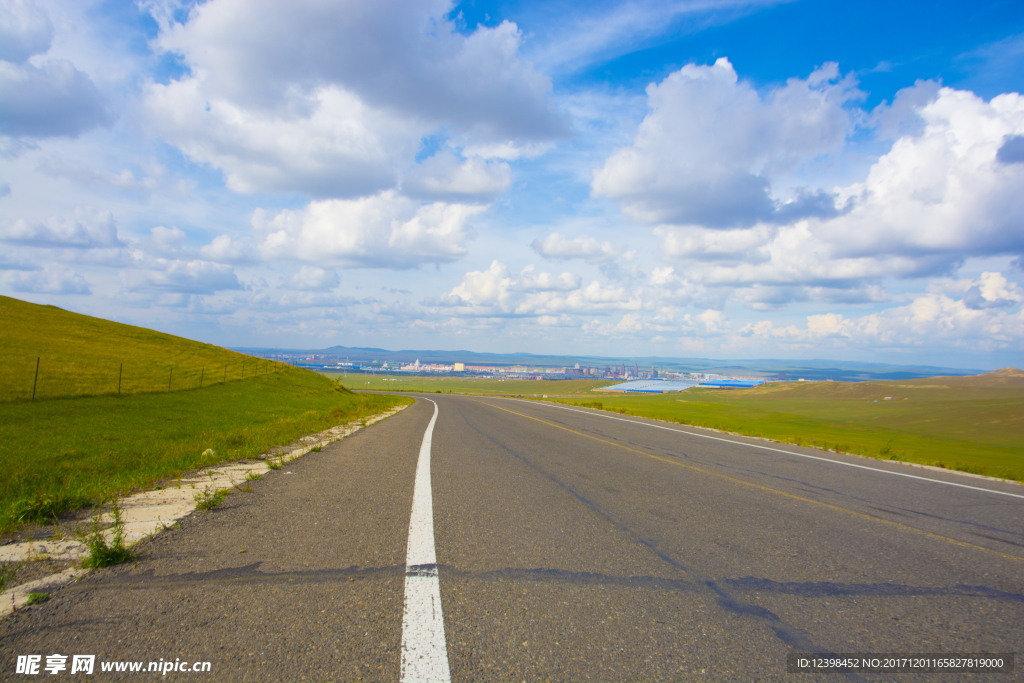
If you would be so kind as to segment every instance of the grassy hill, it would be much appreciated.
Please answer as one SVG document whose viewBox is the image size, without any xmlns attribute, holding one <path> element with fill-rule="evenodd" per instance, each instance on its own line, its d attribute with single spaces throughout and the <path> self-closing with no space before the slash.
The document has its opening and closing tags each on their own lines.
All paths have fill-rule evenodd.
<svg viewBox="0 0 1024 683">
<path fill-rule="evenodd" d="M 198 388 L 240 379 L 284 368 L 282 364 L 248 356 L 226 349 L 142 328 L 0 296 L 0 345 L 5 355 L 0 368 L 0 401 L 30 400 L 35 385 L 35 399 L 89 395 L 153 393 Z"/>
<path fill-rule="evenodd" d="M 877 458 L 901 460 L 1024 481 L 1024 372 L 1013 367 L 980 375 L 861 383 L 811 382 L 771 383 L 750 389 L 736 390 L 692 389 L 683 393 L 660 395 L 603 395 L 597 400 L 566 402 L 777 440 L 781 442 L 838 450 Z"/>
<path fill-rule="evenodd" d="M 115 492 L 147 487 L 196 468 L 260 454 L 275 445 L 288 443 L 300 436 L 383 411 L 412 399 L 377 395 L 356 395 L 332 380 L 314 372 L 251 358 L 225 349 L 148 330 L 0 297 L 0 345 L 5 359 L 16 359 L 1 370 L 6 402 L 0 412 L 0 516 L 0 534 L 97 502 Z M 61 383 L 55 380 L 31 402 L 30 391 L 11 387 L 11 377 L 24 384 L 24 364 L 19 361 L 30 349 L 53 367 L 63 368 L 70 377 Z M 175 364 L 174 377 L 185 376 L 167 392 L 166 379 L 149 385 L 139 379 L 119 396 L 104 375 L 116 361 L 134 369 L 138 378 Z"/>
</svg>

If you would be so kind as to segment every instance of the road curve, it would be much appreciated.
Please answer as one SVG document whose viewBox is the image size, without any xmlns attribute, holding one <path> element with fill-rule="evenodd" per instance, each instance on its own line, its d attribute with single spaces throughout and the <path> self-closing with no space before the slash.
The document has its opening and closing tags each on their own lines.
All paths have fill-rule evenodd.
<svg viewBox="0 0 1024 683">
<path fill-rule="evenodd" d="M 1024 653 L 1024 487 L 874 461 L 541 402 L 431 394 L 438 407 L 431 442 L 430 472 L 436 563 L 451 680 L 875 680 L 886 676 L 788 674 L 788 652 Z M 187 659 L 211 661 L 215 680 L 399 680 L 415 468 L 435 406 L 422 400 L 393 418 L 288 466 L 208 514 L 198 514 L 150 542 L 138 564 L 95 573 L 51 600 L 0 623 L 0 679 L 12 678 L 17 654 L 61 652 L 124 660 Z"/>
</svg>

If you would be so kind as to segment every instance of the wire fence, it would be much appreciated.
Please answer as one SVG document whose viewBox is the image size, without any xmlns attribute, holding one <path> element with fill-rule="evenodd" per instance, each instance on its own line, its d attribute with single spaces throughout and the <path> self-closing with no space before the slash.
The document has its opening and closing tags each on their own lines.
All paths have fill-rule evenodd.
<svg viewBox="0 0 1024 683">
<path fill-rule="evenodd" d="M 6 386 L 0 395 L 0 402 L 29 401 L 97 395 L 126 395 L 167 392 L 198 389 L 287 370 L 288 366 L 279 362 L 256 358 L 248 358 L 224 362 L 167 364 L 139 361 L 88 363 L 57 358 L 37 357 L 30 359 L 6 359 L 3 373 Z"/>
</svg>

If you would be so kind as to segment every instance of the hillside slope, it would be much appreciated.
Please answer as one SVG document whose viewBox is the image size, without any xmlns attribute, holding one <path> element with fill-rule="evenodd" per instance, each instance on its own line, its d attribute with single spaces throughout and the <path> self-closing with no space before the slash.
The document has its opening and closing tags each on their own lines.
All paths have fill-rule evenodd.
<svg viewBox="0 0 1024 683">
<path fill-rule="evenodd" d="M 3 407 L 0 413 L 0 515 L 0 537 L 28 523 L 53 522 L 61 515 L 131 489 L 148 487 L 200 467 L 255 456 L 309 433 L 385 411 L 412 399 L 380 395 L 357 395 L 318 373 L 149 330 L 0 296 L 0 345 L 6 362 L 0 365 Z M 30 401 L 37 357 L 41 362 L 35 401 Z M 121 395 L 117 394 L 118 371 L 123 365 Z"/>
<path fill-rule="evenodd" d="M 0 402 L 31 399 L 35 388 L 35 399 L 111 394 L 134 394 L 196 388 L 252 376 L 286 367 L 271 361 L 261 360 L 219 347 L 147 329 L 0 296 L 0 344 L 4 357 L 0 370 Z"/>
</svg>

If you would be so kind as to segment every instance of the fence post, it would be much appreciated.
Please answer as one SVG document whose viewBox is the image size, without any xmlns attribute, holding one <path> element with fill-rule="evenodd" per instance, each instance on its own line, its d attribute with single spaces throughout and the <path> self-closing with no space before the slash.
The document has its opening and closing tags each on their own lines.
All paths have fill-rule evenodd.
<svg viewBox="0 0 1024 683">
<path fill-rule="evenodd" d="M 171 388 L 171 383 L 173 375 L 173 366 L 171 366 L 169 376 L 168 388 L 168 392 L 170 392 Z"/>
<path fill-rule="evenodd" d="M 205 367 L 202 368 L 201 377 L 200 388 L 202 388 L 205 371 Z"/>
<path fill-rule="evenodd" d="M 37 357 L 37 364 L 35 372 L 35 377 L 33 386 L 32 397 L 32 401 L 35 398 L 38 379 L 40 361 L 40 357 Z"/>
<path fill-rule="evenodd" d="M 123 372 L 123 361 L 120 365 L 119 370 L 118 391 L 118 395 L 121 395 L 122 376 Z"/>
</svg>

